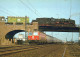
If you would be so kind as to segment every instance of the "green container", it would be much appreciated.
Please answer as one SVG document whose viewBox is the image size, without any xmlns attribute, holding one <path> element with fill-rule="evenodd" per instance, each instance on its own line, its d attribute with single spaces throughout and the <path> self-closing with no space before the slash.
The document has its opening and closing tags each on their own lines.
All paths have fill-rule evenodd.
<svg viewBox="0 0 80 57">
<path fill-rule="evenodd" d="M 27 23 L 29 23 L 29 17 L 27 17 Z"/>
<path fill-rule="evenodd" d="M 12 22 L 19 23 L 25 23 L 25 17 L 8 17 L 8 23 L 14 23 Z M 27 16 L 26 21 L 28 24 L 29 22 L 29 18 Z"/>
<path fill-rule="evenodd" d="M 8 23 L 11 23 L 16 22 L 16 18 L 14 17 L 8 17 Z"/>
<path fill-rule="evenodd" d="M 16 20 L 17 23 L 24 23 L 25 22 L 25 18 L 23 17 L 17 17 Z"/>
</svg>

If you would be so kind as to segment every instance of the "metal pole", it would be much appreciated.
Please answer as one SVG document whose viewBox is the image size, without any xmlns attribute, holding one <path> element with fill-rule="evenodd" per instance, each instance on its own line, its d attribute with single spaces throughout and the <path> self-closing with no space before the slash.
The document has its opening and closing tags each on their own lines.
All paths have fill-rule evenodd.
<svg viewBox="0 0 80 57">
<path fill-rule="evenodd" d="M 72 4 L 72 0 L 70 0 L 70 20 L 71 18 L 71 14 Z"/>
<path fill-rule="evenodd" d="M 79 39 L 78 42 L 80 46 L 80 16 L 79 18 Z"/>
<path fill-rule="evenodd" d="M 58 17 L 59 20 L 59 14 L 56 14 Z"/>
<path fill-rule="evenodd" d="M 66 44 L 67 42 L 67 36 L 66 38 Z"/>
<path fill-rule="evenodd" d="M 79 37 L 78 42 L 80 46 L 80 25 L 79 27 Z"/>
<path fill-rule="evenodd" d="M 51 32 L 51 36 L 53 37 L 53 32 Z"/>
<path fill-rule="evenodd" d="M 73 42 L 73 31 L 72 33 L 72 44 Z"/>
<path fill-rule="evenodd" d="M 27 37 L 26 39 L 27 36 L 26 37 L 27 26 L 27 19 L 26 21 L 27 16 L 25 16 L 25 40 L 27 40 Z"/>
</svg>

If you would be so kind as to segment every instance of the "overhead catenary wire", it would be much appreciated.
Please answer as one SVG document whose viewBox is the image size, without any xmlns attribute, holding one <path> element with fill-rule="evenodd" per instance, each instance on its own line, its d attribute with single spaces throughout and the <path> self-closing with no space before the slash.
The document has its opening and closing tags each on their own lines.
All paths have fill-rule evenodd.
<svg viewBox="0 0 80 57">
<path fill-rule="evenodd" d="M 29 0 L 27 0 L 28 4 L 40 15 L 42 18 L 42 16 L 38 10 L 34 8 L 32 4 L 31 4 Z"/>
<path fill-rule="evenodd" d="M 80 12 L 76 13 L 75 13 L 71 15 L 71 17 L 80 15 Z"/>
<path fill-rule="evenodd" d="M 6 14 L 11 15 L 11 14 L 5 11 L 0 9 L 1 12 Z"/>
<path fill-rule="evenodd" d="M 70 17 L 68 18 L 71 18 L 71 14 L 72 6 L 72 0 L 70 0 Z"/>
<path fill-rule="evenodd" d="M 27 7 L 27 3 L 26 5 L 22 0 L 19 0 L 23 5 L 35 14 L 40 17 L 37 13 L 28 6 Z"/>
<path fill-rule="evenodd" d="M 13 12 L 12 12 L 9 10 L 5 8 L 0 6 L 1 8 L 3 9 L 0 9 L 0 11 L 1 11 L 9 15 L 13 15 L 11 14 L 18 15 L 16 14 Z M 4 9 L 6 10 L 1 10 Z"/>
</svg>

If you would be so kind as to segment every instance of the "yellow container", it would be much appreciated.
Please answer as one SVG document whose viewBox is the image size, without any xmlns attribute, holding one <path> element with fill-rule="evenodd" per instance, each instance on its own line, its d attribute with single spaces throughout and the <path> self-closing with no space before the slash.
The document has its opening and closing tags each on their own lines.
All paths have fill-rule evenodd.
<svg viewBox="0 0 80 57">
<path fill-rule="evenodd" d="M 28 16 L 25 21 L 25 18 L 26 17 L 17 17 L 9 16 L 8 19 L 8 23 L 14 23 L 12 22 L 20 23 L 24 23 L 26 21 L 28 24 L 29 22 L 29 18 Z"/>
</svg>

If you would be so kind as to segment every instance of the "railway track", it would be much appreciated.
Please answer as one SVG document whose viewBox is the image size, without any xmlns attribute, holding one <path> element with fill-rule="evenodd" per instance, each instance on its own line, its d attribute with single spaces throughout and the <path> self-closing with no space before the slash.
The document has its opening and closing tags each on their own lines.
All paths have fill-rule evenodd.
<svg viewBox="0 0 80 57">
<path fill-rule="evenodd" d="M 17 57 L 23 56 L 24 57 L 27 56 L 27 57 L 80 57 L 80 46 L 77 45 L 56 45 L 56 44 L 50 44 L 50 45 L 35 45 L 35 46 L 34 45 L 31 45 L 31 46 L 17 47 L 13 49 L 13 48 L 12 49 L 8 49 L 7 50 L 5 49 L 5 50 L 0 50 L 0 57 L 4 57 L 6 55 L 8 57 L 9 55 L 10 57 L 15 57 L 14 55 L 17 55 Z M 28 52 L 26 52 L 27 50 Z M 68 53 L 67 51 L 69 51 Z M 66 54 L 69 53 L 69 54 Z M 67 52 L 67 53 L 66 53 Z"/>
<path fill-rule="evenodd" d="M 63 44 L 63 46 L 61 45 L 56 45 L 52 48 L 54 49 L 51 49 L 52 47 L 51 48 L 49 47 L 50 48 L 49 51 L 42 55 L 41 57 L 61 57 L 63 54 L 64 50 L 61 49 L 65 48 Z"/>
<path fill-rule="evenodd" d="M 58 51 L 58 48 L 51 50 L 46 54 L 45 54 L 42 56 L 40 57 L 45 57 L 50 54 L 54 51 L 54 53 L 57 49 Z"/>
<path fill-rule="evenodd" d="M 20 46 L 15 46 L 15 48 L 13 47 L 7 47 L 9 48 L 5 47 L 7 48 L 2 48 L 2 50 L 0 50 L 0 56 L 7 55 L 9 55 L 15 53 L 26 51 L 33 50 L 40 48 L 44 48 L 49 46 L 47 45 L 42 46 L 44 45 L 36 45 L 34 46 L 22 46 L 24 47 Z"/>
<path fill-rule="evenodd" d="M 69 47 L 68 47 L 70 51 L 71 56 L 74 57 L 80 57 L 80 47 L 77 45 L 69 45 Z"/>
<path fill-rule="evenodd" d="M 22 46 L 27 47 L 23 45 L 21 46 L 22 45 L 18 46 L 9 46 L 5 47 L 7 46 L 1 47 L 0 48 L 0 52 L 2 52 L 13 49 L 23 48 L 24 47 Z M 28 47 L 29 47 L 29 46 L 28 45 Z"/>
<path fill-rule="evenodd" d="M 26 48 L 14 49 L 4 50 L 0 51 L 0 56 L 4 55 L 13 54 L 11 53 L 16 53 L 24 51 L 35 50 L 33 49 L 38 49 L 38 47 L 34 47 L 36 48 L 32 47 L 30 48 Z"/>
<path fill-rule="evenodd" d="M 17 48 L 6 50 L 0 51 L 0 57 L 16 57 L 14 56 L 18 57 L 22 57 L 20 56 L 25 57 L 62 57 L 63 51 L 64 53 L 65 45 L 61 45 L 57 44 L 59 45 L 54 44 L 50 44 L 48 45 L 38 45 L 32 46 L 34 45 L 27 47 L 29 46 L 25 47 L 26 46 L 18 48 Z"/>
</svg>

